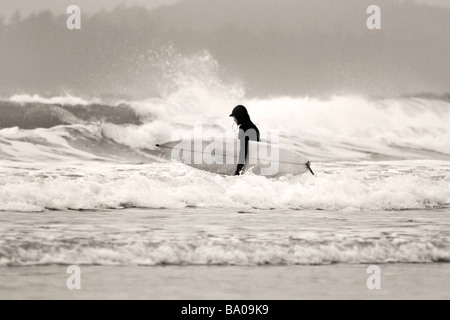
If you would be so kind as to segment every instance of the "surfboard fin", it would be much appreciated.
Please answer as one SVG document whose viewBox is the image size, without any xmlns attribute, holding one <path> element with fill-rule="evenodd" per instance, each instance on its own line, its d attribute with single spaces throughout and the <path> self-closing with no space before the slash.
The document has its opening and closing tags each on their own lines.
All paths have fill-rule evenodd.
<svg viewBox="0 0 450 320">
<path fill-rule="evenodd" d="M 315 176 L 315 174 L 312 169 L 311 167 L 311 163 L 309 160 L 306 164 L 306 166 L 313 176 L 314 174 Z"/>
</svg>

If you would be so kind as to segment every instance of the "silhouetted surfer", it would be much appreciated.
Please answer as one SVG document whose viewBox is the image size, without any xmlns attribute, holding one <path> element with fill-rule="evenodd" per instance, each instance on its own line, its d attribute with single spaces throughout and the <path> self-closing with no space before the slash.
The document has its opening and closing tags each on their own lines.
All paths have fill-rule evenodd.
<svg viewBox="0 0 450 320">
<path fill-rule="evenodd" d="M 233 117 L 236 123 L 239 127 L 239 134 L 238 138 L 240 142 L 240 151 L 237 168 L 235 174 L 236 175 L 240 175 L 245 165 L 246 159 L 248 155 L 248 142 L 249 140 L 260 142 L 260 134 L 258 129 L 254 123 L 251 120 L 247 110 L 244 106 L 240 105 L 235 107 L 230 117 Z"/>
</svg>

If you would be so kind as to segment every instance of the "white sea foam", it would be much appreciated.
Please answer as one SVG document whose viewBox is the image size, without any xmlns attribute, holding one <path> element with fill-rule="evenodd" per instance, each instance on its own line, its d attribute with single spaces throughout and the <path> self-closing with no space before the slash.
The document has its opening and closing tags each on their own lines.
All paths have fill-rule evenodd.
<svg viewBox="0 0 450 320">
<path fill-rule="evenodd" d="M 208 53 L 186 58 L 179 55 L 175 63 L 169 63 L 170 71 L 166 78 L 156 79 L 162 86 L 161 97 L 136 101 L 123 101 L 133 109 L 114 107 L 114 114 L 108 118 L 110 105 L 91 106 L 99 99 L 88 100 L 70 95 L 50 98 L 27 94 L 15 95 L 1 108 L 13 125 L 0 121 L 0 175 L 0 214 L 1 218 L 0 265 L 85 264 L 116 265 L 287 265 L 300 264 L 422 262 L 450 262 L 448 228 L 441 219 L 416 229 L 416 225 L 391 229 L 391 224 L 381 230 L 365 230 L 366 222 L 357 223 L 368 211 L 376 216 L 392 211 L 394 216 L 403 210 L 428 209 L 420 213 L 420 218 L 450 208 L 450 103 L 436 99 L 369 99 L 357 96 L 340 96 L 322 100 L 304 97 L 247 98 L 242 87 L 235 83 L 228 84 L 220 79 L 221 69 Z M 288 176 L 272 179 L 249 174 L 239 177 L 226 177 L 199 171 L 175 162 L 158 162 L 146 151 L 171 139 L 174 130 L 191 130 L 197 122 L 224 132 L 233 125 L 229 115 L 236 104 L 246 104 L 253 120 L 262 131 L 280 130 L 283 145 L 300 152 L 312 160 L 316 175 Z M 165 216 L 160 221 L 150 215 L 136 225 L 135 216 L 131 219 L 134 228 L 127 228 L 124 221 L 127 217 L 107 210 L 137 207 L 154 209 Z M 256 210 L 283 210 L 292 216 L 274 221 L 271 215 L 251 221 L 234 216 L 236 223 L 227 216 L 232 213 Z M 190 208 L 197 208 L 215 223 L 212 230 L 203 230 L 199 220 L 184 221 L 183 217 Z M 43 223 L 45 215 L 23 215 L 16 212 L 43 212 L 47 210 L 59 210 L 52 218 L 69 217 L 59 224 Z M 307 215 L 295 220 L 294 212 L 313 214 L 327 212 L 326 221 L 314 220 L 307 225 Z M 33 126 L 33 116 L 43 119 L 55 117 L 48 130 Z M 83 106 L 78 118 L 72 115 L 74 109 L 41 105 Z M 128 164 L 132 152 L 143 154 L 139 165 Z M 97 217 L 93 211 L 71 216 L 68 210 L 105 210 Z M 353 213 L 350 220 L 337 225 L 332 222 L 349 212 Z M 225 210 L 225 218 L 212 215 L 217 210 Z M 25 216 L 33 221 L 21 223 Z M 104 227 L 106 219 L 113 219 Z"/>
<path fill-rule="evenodd" d="M 74 215 L 67 212 L 34 218 L 25 214 L 19 221 L 12 216 L 1 218 L 3 223 L 0 227 L 4 236 L 0 240 L 0 266 L 49 265 L 53 264 L 100 265 L 240 265 L 244 266 L 263 265 L 324 265 L 336 263 L 354 264 L 421 263 L 450 262 L 448 219 L 443 215 L 422 216 L 420 212 L 405 213 L 409 220 L 384 213 L 374 215 L 301 212 L 297 211 L 259 212 L 248 215 L 240 215 L 232 210 L 224 209 L 217 213 L 213 210 L 204 209 L 191 212 L 185 210 L 159 211 L 129 210 L 120 215 L 97 213 Z M 18 227 L 28 219 L 35 222 L 27 224 L 28 228 Z"/>
<path fill-rule="evenodd" d="M 140 120 L 132 119 L 129 108 L 109 107 L 115 116 L 107 118 L 107 105 L 91 106 L 92 103 L 100 103 L 99 99 L 86 99 L 69 95 L 49 98 L 25 93 L 13 96 L 9 101 L 33 106 L 37 103 L 73 106 L 78 105 L 83 107 L 83 111 L 77 117 L 69 115 L 74 109 L 66 108 L 57 112 L 50 108 L 41 108 L 32 115 L 45 119 L 46 115 L 64 119 L 56 119 L 54 124 L 93 125 L 100 126 L 102 137 L 131 148 L 154 149 L 154 144 L 168 142 L 176 129 L 192 130 L 195 124 L 201 123 L 206 128 L 211 127 L 224 132 L 231 129 L 233 120 L 228 116 L 235 105 L 244 104 L 248 109 L 252 119 L 262 132 L 262 140 L 266 139 L 269 132 L 279 130 L 284 144 L 306 155 L 313 160 L 332 160 L 401 159 L 450 159 L 450 103 L 444 99 L 408 98 L 386 99 L 370 99 L 359 96 L 344 95 L 320 99 L 305 97 L 281 97 L 247 98 L 244 87 L 236 81 L 223 81 L 223 71 L 213 57 L 206 52 L 185 56 L 171 52 L 169 60 L 157 61 L 160 96 L 136 101 L 130 100 L 121 102 L 130 106 Z M 9 105 L 2 108 L 12 114 L 10 122 L 17 123 L 22 118 L 27 118 L 26 125 L 32 125 L 32 119 L 28 119 L 28 108 L 22 108 L 23 116 L 15 114 Z M 112 123 L 114 119 L 128 118 L 130 122 Z M 83 121 L 75 122 L 82 116 Z M 16 158 L 21 158 L 19 153 Z"/>
<path fill-rule="evenodd" d="M 426 165 L 417 162 L 412 165 L 381 165 L 374 163 L 364 166 L 350 167 L 346 165 L 338 166 L 316 165 L 317 177 L 308 174 L 298 177 L 283 177 L 276 180 L 250 174 L 240 177 L 223 177 L 196 170 L 177 163 L 145 165 L 139 166 L 118 166 L 91 164 L 86 163 L 84 167 L 77 166 L 69 167 L 59 166 L 30 169 L 4 166 L 1 171 L 0 196 L 0 211 L 42 211 L 46 209 L 65 210 L 69 209 L 84 210 L 131 207 L 156 208 L 216 207 L 274 209 L 311 209 L 341 211 L 355 210 L 360 211 L 395 210 L 445 207 L 450 205 L 450 168 L 448 163 L 440 164 L 430 163 Z"/>
<path fill-rule="evenodd" d="M 70 105 L 87 105 L 98 102 L 98 99 L 94 99 L 90 101 L 74 96 L 67 94 L 64 96 L 59 96 L 47 98 L 48 97 L 43 97 L 37 94 L 29 95 L 31 94 L 17 94 L 10 97 L 9 99 L 11 102 L 22 103 L 38 103 L 47 104 Z"/>
<path fill-rule="evenodd" d="M 360 241 L 356 240 L 343 243 L 311 243 L 307 245 L 259 243 L 251 245 L 241 241 L 201 241 L 189 243 L 139 244 L 113 247 L 104 243 L 104 247 L 92 247 L 74 246 L 70 249 L 50 244 L 42 244 L 31 250 L 9 250 L 5 253 L 1 252 L 0 266 L 17 266 L 63 264 L 92 265 L 140 265 L 144 266 L 165 265 L 240 265 L 244 266 L 265 265 L 323 265 L 335 263 L 355 264 L 366 263 L 417 263 L 450 262 L 450 255 L 447 250 L 430 244 L 413 242 L 398 244 L 393 241 L 375 241 L 362 246 Z"/>
<path fill-rule="evenodd" d="M 0 187 L 0 210 L 27 211 L 39 211 L 48 208 L 61 209 L 87 209 L 133 207 L 160 207 L 177 208 L 189 206 L 208 206 L 274 208 L 299 208 L 333 210 L 390 210 L 446 206 L 449 202 L 450 118 L 450 104 L 444 100 L 407 98 L 374 100 L 356 96 L 341 96 L 322 100 L 303 97 L 246 98 L 244 90 L 236 83 L 226 84 L 220 77 L 221 71 L 215 60 L 207 53 L 185 58 L 178 56 L 159 98 L 127 102 L 139 118 L 137 122 L 129 108 L 113 108 L 116 112 L 109 122 L 103 120 L 109 106 L 90 106 L 91 101 L 71 96 L 48 98 L 28 94 L 14 96 L 9 100 L 22 103 L 33 103 L 83 105 L 82 122 L 42 129 L 27 130 L 7 127 L 0 131 L 0 158 L 15 163 L 3 166 Z M 262 133 L 280 129 L 282 144 L 301 153 L 311 160 L 319 176 L 284 177 L 277 180 L 250 175 L 239 178 L 227 178 L 193 170 L 176 163 L 154 164 L 127 169 L 114 167 L 114 163 L 130 161 L 129 155 L 135 151 L 145 155 L 138 162 L 149 163 L 156 161 L 146 150 L 155 150 L 155 144 L 170 140 L 175 130 L 192 130 L 194 125 L 199 122 L 223 132 L 231 128 L 232 120 L 228 116 L 235 104 L 245 104 Z M 74 163 L 85 175 L 76 179 L 68 178 L 63 164 Z M 15 173 L 8 170 L 13 166 L 20 167 L 25 163 L 47 163 L 40 167 L 35 167 Z M 413 163 L 387 164 L 369 162 L 375 160 L 394 160 L 421 160 Z M 7 104 L 2 108 L 10 113 L 11 121 L 21 117 L 10 110 L 18 106 Z M 113 122 L 114 118 L 120 119 L 125 112 L 130 122 Z M 95 162 L 99 160 L 112 171 L 107 172 Z M 49 109 L 43 107 L 38 114 L 44 118 Z M 427 160 L 437 160 L 433 165 L 422 165 Z M 56 167 L 61 167 L 60 172 L 51 171 Z M 65 113 L 76 112 L 67 107 Z M 349 161 L 344 163 L 332 165 L 337 161 Z M 20 112 L 27 112 L 27 108 L 21 107 Z"/>
<path fill-rule="evenodd" d="M 141 117 L 149 121 L 142 126 L 108 126 L 105 131 L 107 136 L 115 141 L 131 147 L 143 147 L 152 148 L 154 144 L 166 142 L 176 129 L 193 130 L 194 125 L 200 123 L 206 128 L 213 127 L 223 132 L 230 131 L 232 121 L 227 117 L 235 103 L 244 103 L 248 108 L 253 120 L 261 130 L 263 139 L 267 139 L 270 132 L 276 130 L 280 132 L 284 144 L 318 160 L 366 159 L 375 154 L 387 159 L 391 158 L 402 159 L 431 158 L 450 159 L 450 126 L 450 104 L 446 102 L 415 99 L 383 100 L 374 101 L 359 97 L 345 96 L 332 98 L 324 101 L 306 98 L 279 98 L 259 100 L 248 100 L 225 96 L 220 99 L 208 93 L 205 87 L 200 93 L 197 87 L 200 99 L 172 96 L 167 100 L 156 99 L 130 103 Z M 135 137 L 140 137 L 138 145 Z"/>
<path fill-rule="evenodd" d="M 293 99 L 251 100 L 248 105 L 252 118 L 261 130 L 263 140 L 268 138 L 272 130 L 280 130 L 282 144 L 288 148 L 297 150 L 314 161 L 329 160 L 364 160 L 373 158 L 382 159 L 450 159 L 450 126 L 450 107 L 448 103 L 435 101 L 371 101 L 358 97 L 340 97 L 325 101 L 306 99 Z M 232 132 L 228 105 L 216 103 L 213 99 L 210 103 L 201 102 L 212 106 L 209 110 L 198 101 L 172 103 L 167 100 L 154 99 L 145 101 L 135 102 L 131 104 L 142 120 L 142 124 L 128 124 L 98 123 L 71 125 L 75 130 L 89 132 L 98 131 L 98 139 L 106 139 L 133 149 L 155 149 L 155 144 L 169 141 L 177 130 L 193 131 L 194 125 L 202 125 L 205 131 L 211 127 L 224 134 Z M 34 148 L 40 149 L 38 142 L 34 147 L 32 142 L 37 135 L 50 141 L 62 137 L 74 141 L 81 137 L 66 133 L 73 131 L 70 126 L 61 126 L 45 130 L 15 130 L 16 135 L 21 135 L 29 144 L 26 149 L 13 147 L 17 143 L 11 133 L 13 129 L 0 130 L 0 139 L 13 144 L 9 151 L 2 145 L 1 150 L 18 159 L 26 159 Z M 68 157 L 68 161 L 76 159 L 76 154 L 72 157 Z"/>
</svg>

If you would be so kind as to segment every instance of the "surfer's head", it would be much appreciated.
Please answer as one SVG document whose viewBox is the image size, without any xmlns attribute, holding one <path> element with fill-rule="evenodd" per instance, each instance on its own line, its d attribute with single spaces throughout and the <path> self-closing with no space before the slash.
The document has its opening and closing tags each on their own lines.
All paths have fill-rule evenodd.
<svg viewBox="0 0 450 320">
<path fill-rule="evenodd" d="M 230 117 L 234 117 L 237 124 L 240 125 L 244 123 L 249 122 L 251 121 L 247 109 L 243 106 L 241 105 L 237 105 L 233 110 L 230 116 Z"/>
</svg>

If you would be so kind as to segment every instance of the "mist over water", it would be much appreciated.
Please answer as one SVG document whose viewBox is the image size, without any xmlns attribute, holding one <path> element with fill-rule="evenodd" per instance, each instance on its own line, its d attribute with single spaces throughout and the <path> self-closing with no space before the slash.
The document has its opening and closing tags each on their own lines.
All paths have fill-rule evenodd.
<svg viewBox="0 0 450 320">
<path fill-rule="evenodd" d="M 283 1 L 249 0 L 214 1 L 204 0 L 184 0 L 167 7 L 161 7 L 151 11 L 138 7 L 122 7 L 92 15 L 83 15 L 82 30 L 74 31 L 67 30 L 65 11 L 58 15 L 44 12 L 0 25 L 0 95 L 4 97 L 22 93 L 35 94 L 49 97 L 63 95 L 67 92 L 75 96 L 135 99 L 143 99 L 161 95 L 160 84 L 162 77 L 179 54 L 185 57 L 200 54 L 205 50 L 218 62 L 223 76 L 244 83 L 248 97 L 287 96 L 311 96 L 325 98 L 335 95 L 397 96 L 427 92 L 440 95 L 447 93 L 450 74 L 447 50 L 450 43 L 449 22 L 450 10 L 404 1 L 379 0 L 378 5 L 383 8 L 382 30 L 372 31 L 366 28 L 367 8 L 372 2 L 364 0 L 348 0 L 341 2 L 330 0 Z M 168 62 L 168 67 L 159 63 L 164 60 Z M 176 50 L 166 50 L 170 45 Z"/>
<path fill-rule="evenodd" d="M 230 131 L 232 122 L 228 116 L 234 106 L 238 104 L 246 105 L 253 120 L 262 131 L 262 139 L 267 140 L 270 130 L 279 130 L 283 143 L 317 161 L 362 160 L 404 160 L 425 159 L 448 160 L 450 153 L 449 139 L 450 135 L 450 102 L 444 97 L 414 95 L 397 98 L 369 98 L 359 95 L 332 96 L 326 99 L 301 96 L 278 96 L 262 98 L 247 97 L 245 85 L 224 76 L 223 70 L 216 59 L 206 51 L 190 55 L 183 55 L 170 46 L 162 48 L 148 60 L 154 70 L 160 72 L 149 75 L 154 83 L 154 90 L 159 92 L 158 96 L 141 99 L 125 99 L 94 97 L 79 97 L 68 94 L 48 97 L 25 93 L 12 95 L 0 102 L 1 119 L 0 123 L 3 152 L 10 159 L 26 159 L 14 145 L 31 143 L 29 150 L 47 147 L 48 136 L 61 137 L 61 148 L 67 156 L 66 143 L 75 148 L 76 142 L 85 139 L 94 139 L 93 158 L 99 145 L 112 143 L 131 150 L 155 150 L 155 144 L 169 141 L 177 129 L 193 130 L 194 126 L 200 123 L 206 129 L 213 128 L 223 132 Z"/>
</svg>

